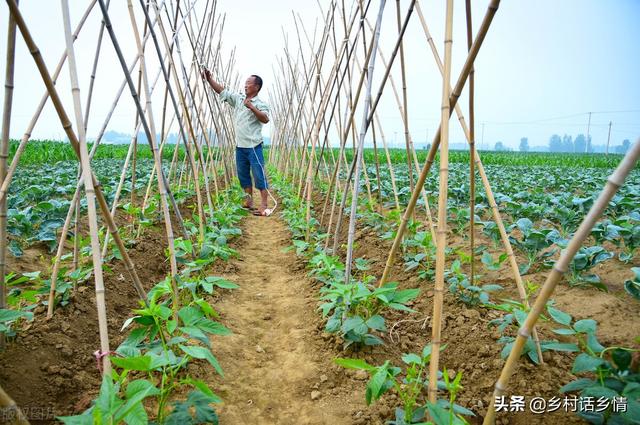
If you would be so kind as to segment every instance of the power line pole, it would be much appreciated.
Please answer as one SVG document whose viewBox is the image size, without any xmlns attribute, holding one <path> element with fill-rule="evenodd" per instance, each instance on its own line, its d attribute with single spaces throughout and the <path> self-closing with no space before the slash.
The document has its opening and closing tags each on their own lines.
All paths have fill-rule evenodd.
<svg viewBox="0 0 640 425">
<path fill-rule="evenodd" d="M 608 137 L 606 147 L 606 155 L 608 155 L 610 139 L 611 129 L 612 123 L 611 121 L 609 122 Z"/>
</svg>

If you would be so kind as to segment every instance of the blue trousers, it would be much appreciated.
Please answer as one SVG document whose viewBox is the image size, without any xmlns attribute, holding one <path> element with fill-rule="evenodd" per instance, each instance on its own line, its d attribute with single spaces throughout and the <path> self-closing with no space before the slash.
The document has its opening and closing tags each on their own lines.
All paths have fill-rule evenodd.
<svg viewBox="0 0 640 425">
<path fill-rule="evenodd" d="M 265 165 L 263 154 L 263 145 L 262 143 L 253 148 L 246 148 L 236 147 L 236 161 L 237 173 L 242 189 L 249 188 L 252 186 L 252 175 L 255 188 L 260 190 L 269 188 L 267 183 Z"/>
</svg>

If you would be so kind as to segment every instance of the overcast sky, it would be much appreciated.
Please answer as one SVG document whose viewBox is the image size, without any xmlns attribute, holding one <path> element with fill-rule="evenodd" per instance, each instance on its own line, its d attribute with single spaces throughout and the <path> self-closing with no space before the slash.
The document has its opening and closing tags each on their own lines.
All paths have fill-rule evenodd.
<svg viewBox="0 0 640 425">
<path fill-rule="evenodd" d="M 509 0 L 501 3 L 476 62 L 476 141 L 492 148 L 497 140 L 516 149 L 521 137 L 528 137 L 531 145 L 546 145 L 552 133 L 575 135 L 586 132 L 591 111 L 590 131 L 594 144 L 606 144 L 609 121 L 612 121 L 611 144 L 620 144 L 624 138 L 634 141 L 640 134 L 640 0 L 545 0 L 527 1 Z M 284 0 L 272 1 L 218 0 L 218 10 L 227 14 L 222 42 L 227 59 L 232 46 L 236 48 L 235 69 L 242 79 L 253 73 L 264 77 L 265 85 L 261 98 L 268 99 L 273 91 L 273 70 L 283 53 L 283 30 L 288 37 L 290 50 L 295 50 L 297 42 L 292 10 L 299 12 L 311 39 L 315 28 L 319 34 L 324 20 L 316 1 Z M 442 82 L 418 18 L 414 12 L 405 39 L 410 131 L 417 144 L 431 139 L 438 125 Z M 21 7 L 50 70 L 54 68 L 65 47 L 60 1 L 22 0 Z M 21 137 L 45 89 L 19 34 L 17 43 L 16 74 L 11 132 L 13 138 Z M 109 39 L 105 35 L 88 131 L 90 138 L 98 133 L 123 78 Z M 96 5 L 76 44 L 82 97 L 85 101 L 101 15 Z M 387 86 L 379 110 L 387 141 L 404 145 L 403 128 L 393 94 Z M 118 0 L 110 8 L 114 25 L 128 62 L 135 56 L 135 48 L 126 3 Z M 455 4 L 452 85 L 456 79 L 466 55 L 464 1 L 458 0 Z M 423 1 L 421 3 L 427 23 L 441 55 L 443 51 L 444 1 Z M 396 1 L 388 0 L 382 25 L 381 46 L 387 60 L 397 36 Z M 135 115 L 130 96 L 126 90 L 108 129 L 131 133 Z M 33 134 L 33 138 L 62 139 L 64 134 L 50 104 L 45 110 Z M 0 63 L 4 77 L 8 8 L 4 2 L 0 7 Z M 73 116 L 68 69 L 64 67 L 58 86 L 69 114 Z M 477 29 L 485 13 L 488 1 L 473 0 L 473 26 Z M 70 0 L 74 27 L 89 3 L 85 0 Z M 374 96 L 384 68 L 378 55 L 374 80 Z M 189 41 L 183 33 L 180 40 L 186 62 L 190 62 Z M 457 121 L 452 121 L 452 142 L 463 142 Z M 368 18 L 373 22 L 380 2 L 373 0 Z M 152 75 L 156 76 L 157 62 L 153 54 L 148 59 Z M 400 68 L 395 65 L 392 74 L 400 88 Z M 138 23 L 142 21 L 139 0 L 134 5 Z M 154 99 L 154 114 L 160 115 L 162 102 Z M 401 0 L 403 17 L 410 1 Z M 465 93 L 460 101 L 466 112 L 467 98 Z M 323 10 L 327 10 L 329 1 L 319 0 Z M 199 0 L 197 10 L 201 11 L 205 1 Z M 323 70 L 328 71 L 332 64 L 327 60 Z M 352 4 L 345 2 L 349 11 Z"/>
</svg>

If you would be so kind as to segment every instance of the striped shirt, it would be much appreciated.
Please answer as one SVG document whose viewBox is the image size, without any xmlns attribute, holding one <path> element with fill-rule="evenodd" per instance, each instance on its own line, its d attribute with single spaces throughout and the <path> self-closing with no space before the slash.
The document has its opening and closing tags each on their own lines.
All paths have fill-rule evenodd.
<svg viewBox="0 0 640 425">
<path fill-rule="evenodd" d="M 221 99 L 229 104 L 233 109 L 233 113 L 237 147 L 246 148 L 251 148 L 260 144 L 263 140 L 261 132 L 262 128 L 262 124 L 251 110 L 244 105 L 246 95 L 232 92 L 225 88 L 220 94 Z M 267 104 L 257 97 L 254 97 L 251 101 L 259 111 L 269 114 L 269 108 Z"/>
</svg>

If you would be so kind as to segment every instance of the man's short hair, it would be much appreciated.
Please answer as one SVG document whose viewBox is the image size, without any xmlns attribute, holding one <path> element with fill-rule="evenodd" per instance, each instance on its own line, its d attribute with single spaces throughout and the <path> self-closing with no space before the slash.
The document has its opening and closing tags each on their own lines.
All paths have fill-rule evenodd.
<svg viewBox="0 0 640 425">
<path fill-rule="evenodd" d="M 262 78 L 260 76 L 256 75 L 251 75 L 251 77 L 253 77 L 255 82 L 258 86 L 258 92 L 262 88 L 263 82 Z"/>
</svg>

